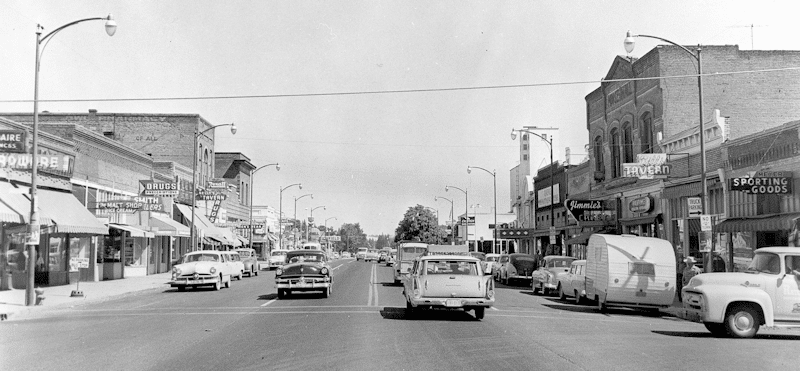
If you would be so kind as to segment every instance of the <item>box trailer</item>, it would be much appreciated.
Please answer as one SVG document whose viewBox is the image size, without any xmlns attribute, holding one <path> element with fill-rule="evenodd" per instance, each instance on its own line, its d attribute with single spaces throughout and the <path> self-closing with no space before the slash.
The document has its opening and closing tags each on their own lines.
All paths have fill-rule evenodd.
<svg viewBox="0 0 800 371">
<path fill-rule="evenodd" d="M 586 291 L 588 299 L 597 301 L 598 308 L 602 311 L 611 306 L 656 309 L 670 306 L 675 298 L 676 288 L 676 263 L 674 249 L 670 242 L 658 238 L 623 235 L 593 234 L 589 240 L 586 253 Z"/>
</svg>

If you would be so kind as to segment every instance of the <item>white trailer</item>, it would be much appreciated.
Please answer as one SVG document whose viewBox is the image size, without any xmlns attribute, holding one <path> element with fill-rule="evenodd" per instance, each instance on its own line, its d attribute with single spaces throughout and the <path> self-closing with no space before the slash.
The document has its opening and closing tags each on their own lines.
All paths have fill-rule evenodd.
<svg viewBox="0 0 800 371">
<path fill-rule="evenodd" d="M 676 291 L 676 262 L 673 246 L 668 241 L 658 238 L 621 235 L 593 234 L 588 241 L 586 256 L 586 291 L 588 299 L 597 301 L 599 310 L 603 311 L 609 306 L 655 309 L 667 307 L 673 303 Z"/>
</svg>

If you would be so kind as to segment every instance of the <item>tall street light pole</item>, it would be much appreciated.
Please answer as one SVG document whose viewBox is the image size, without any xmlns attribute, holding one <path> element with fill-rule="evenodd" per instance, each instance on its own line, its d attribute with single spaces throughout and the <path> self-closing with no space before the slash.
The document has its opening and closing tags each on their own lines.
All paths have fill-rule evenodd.
<svg viewBox="0 0 800 371">
<path fill-rule="evenodd" d="M 451 210 L 450 214 L 451 222 L 451 229 L 454 233 L 453 211 L 454 201 L 450 199 L 443 197 L 435 196 L 435 201 L 438 201 L 438 199 L 442 199 L 449 202 L 451 205 Z M 455 236 L 453 233 L 453 237 L 451 239 L 451 245 L 454 245 Z"/>
<path fill-rule="evenodd" d="M 627 53 L 631 53 L 635 47 L 635 37 L 641 37 L 650 38 L 662 41 L 678 47 L 697 61 L 696 71 L 698 75 L 697 76 L 699 112 L 699 132 L 701 169 L 700 174 L 702 193 L 701 191 L 702 216 L 710 212 L 707 182 L 706 172 L 707 172 L 706 163 L 704 119 L 703 110 L 702 67 L 701 48 L 699 44 L 696 50 L 696 54 L 691 51 L 687 48 L 672 41 L 657 36 L 647 35 L 633 35 L 628 31 L 624 40 L 624 47 Z M 704 265 L 706 272 L 712 272 L 709 258 L 709 264 Z"/>
<path fill-rule="evenodd" d="M 313 221 L 313 211 L 319 208 L 323 208 L 324 211 L 326 209 L 325 206 L 319 206 L 310 209 L 310 220 Z M 306 241 L 310 240 L 309 239 L 309 231 L 310 223 L 311 222 L 307 221 L 306 228 Z"/>
<path fill-rule="evenodd" d="M 293 222 L 297 220 L 296 214 L 297 208 L 297 200 L 310 196 L 312 200 L 313 198 L 313 194 L 309 194 L 306 194 L 299 197 L 295 197 L 294 200 L 294 215 L 293 217 L 294 221 Z M 295 237 L 295 241 L 294 239 L 293 243 L 295 247 L 297 246 L 297 242 Z M 301 228 L 302 226 L 302 222 L 300 226 Z"/>
<path fill-rule="evenodd" d="M 192 175 L 193 173 L 192 191 L 192 215 L 190 229 L 190 233 L 191 251 L 196 251 L 197 246 L 195 226 L 197 190 L 197 180 L 198 144 L 198 137 L 209 131 L 210 131 L 218 127 L 226 126 L 230 126 L 231 133 L 235 135 L 237 129 L 234 123 L 224 124 L 215 125 L 198 133 L 197 125 L 195 125 L 194 132 L 193 163 L 193 168 Z"/>
<path fill-rule="evenodd" d="M 474 204 L 469 206 L 469 208 L 475 209 L 473 213 L 475 217 L 476 220 L 477 218 L 477 209 L 481 207 L 481 205 L 479 204 Z M 477 228 L 477 224 L 476 222 L 475 235 L 475 247 L 476 251 L 478 251 L 477 248 L 478 241 Z M 469 241 L 467 241 L 467 245 L 469 245 Z"/>
<path fill-rule="evenodd" d="M 55 34 L 66 28 L 83 22 L 97 20 L 106 20 L 105 27 L 106 33 L 110 36 L 115 35 L 117 25 L 110 13 L 107 17 L 96 17 L 77 20 L 61 26 L 42 37 L 41 35 L 44 28 L 37 23 L 36 38 L 34 94 L 31 160 L 31 205 L 26 244 L 28 248 L 26 298 L 26 306 L 35 306 L 35 293 L 34 289 L 35 281 L 36 248 L 39 244 L 40 230 L 38 210 L 37 185 L 38 169 L 38 105 L 39 75 L 42 53 L 47 44 Z"/>
<path fill-rule="evenodd" d="M 282 202 L 282 195 L 283 191 L 294 186 L 298 186 L 302 190 L 302 183 L 296 183 L 285 187 L 280 188 L 279 197 L 279 217 L 278 215 L 279 227 L 278 231 L 279 233 L 279 249 L 282 249 L 283 229 L 283 225 Z"/>
<path fill-rule="evenodd" d="M 467 166 L 467 173 L 470 174 L 473 168 L 482 170 L 487 173 L 491 175 L 493 178 L 494 202 L 494 217 L 493 240 L 493 245 L 492 252 L 499 253 L 499 247 L 496 246 L 497 240 L 496 229 L 497 231 L 497 205 L 496 182 L 496 175 L 495 171 L 490 171 L 484 168 L 480 167 L 472 166 Z M 476 221 L 476 229 L 477 227 L 477 219 Z M 494 250 L 497 248 L 497 251 Z"/>
<path fill-rule="evenodd" d="M 446 185 L 445 187 L 445 191 L 448 192 L 450 187 L 451 188 L 461 191 L 465 194 L 465 235 L 464 240 L 468 245 L 468 223 L 469 219 L 468 210 L 469 212 L 468 194 L 467 190 L 463 189 L 453 186 Z M 455 235 L 454 238 L 455 240 Z"/>
<path fill-rule="evenodd" d="M 554 211 L 555 207 L 554 190 L 554 174 L 555 168 L 553 154 L 552 136 L 550 136 L 549 141 L 546 134 L 538 134 L 526 129 L 512 129 L 511 134 L 511 139 L 516 140 L 516 132 L 523 132 L 540 138 L 548 145 L 550 152 L 550 240 L 551 238 L 550 244 L 554 245 L 555 222 Z"/>
<path fill-rule="evenodd" d="M 253 246 L 253 234 L 254 230 L 253 225 L 253 181 L 254 175 L 257 171 L 270 166 L 275 166 L 277 171 L 279 171 L 280 167 L 279 163 L 272 163 L 274 164 L 269 164 L 261 166 L 250 172 L 250 193 L 249 200 L 250 204 L 249 217 L 250 228 L 249 229 L 249 236 L 250 240 L 249 243 L 249 247 L 252 248 Z M 266 224 L 265 227 L 266 230 Z"/>
</svg>

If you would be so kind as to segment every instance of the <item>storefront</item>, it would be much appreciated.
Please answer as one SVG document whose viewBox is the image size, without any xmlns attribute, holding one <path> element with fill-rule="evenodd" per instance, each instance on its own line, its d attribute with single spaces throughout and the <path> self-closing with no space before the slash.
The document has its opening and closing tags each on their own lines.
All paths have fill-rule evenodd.
<svg viewBox="0 0 800 371">
<path fill-rule="evenodd" d="M 154 233 L 146 231 L 146 227 L 111 223 L 107 226 L 116 231 L 109 236 L 113 236 L 111 245 L 105 245 L 106 251 L 111 251 L 116 256 L 121 256 L 121 261 L 114 263 L 117 264 L 122 263 L 122 278 L 144 276 L 148 274 L 148 265 L 152 257 L 155 236 Z"/>
<path fill-rule="evenodd" d="M 164 214 L 151 213 L 149 222 L 150 222 L 151 231 L 156 235 L 157 245 L 157 249 L 149 269 L 151 273 L 159 273 L 168 272 L 175 261 L 181 256 L 180 251 L 180 246 L 188 246 L 190 235 L 190 229 Z"/>
</svg>

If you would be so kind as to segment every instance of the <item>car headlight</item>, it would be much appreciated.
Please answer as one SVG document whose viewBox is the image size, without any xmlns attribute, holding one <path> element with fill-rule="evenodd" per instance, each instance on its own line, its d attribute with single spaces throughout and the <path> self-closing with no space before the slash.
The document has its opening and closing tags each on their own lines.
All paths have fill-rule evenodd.
<svg viewBox="0 0 800 371">
<path fill-rule="evenodd" d="M 210 273 L 213 274 L 214 274 L 218 271 L 217 270 L 215 267 L 211 267 L 210 269 Z"/>
<path fill-rule="evenodd" d="M 282 268 L 280 267 L 279 266 L 276 270 L 276 276 L 278 276 L 282 275 Z"/>
<path fill-rule="evenodd" d="M 321 272 L 322 275 L 328 275 L 329 273 L 328 269 L 325 267 L 323 267 L 320 272 Z"/>
<path fill-rule="evenodd" d="M 181 271 L 180 268 L 176 267 L 173 268 L 173 273 L 177 276 L 181 275 Z"/>
</svg>

